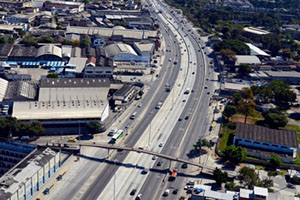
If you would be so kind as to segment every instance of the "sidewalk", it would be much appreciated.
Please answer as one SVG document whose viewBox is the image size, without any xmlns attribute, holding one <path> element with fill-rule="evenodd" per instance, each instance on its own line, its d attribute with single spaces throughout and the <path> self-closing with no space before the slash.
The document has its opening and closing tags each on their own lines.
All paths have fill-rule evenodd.
<svg viewBox="0 0 300 200">
<path fill-rule="evenodd" d="M 52 190 L 56 190 L 55 189 L 64 178 L 65 174 L 68 173 L 69 169 L 71 168 L 70 165 L 74 163 L 75 160 L 77 160 L 76 156 L 71 155 L 63 164 L 55 173 L 42 187 L 39 191 L 36 191 L 33 197 L 33 199 L 47 199 L 47 196 L 43 194 L 46 188 L 51 188 L 49 191 L 50 194 Z M 62 180 L 58 181 L 57 179 L 58 175 L 62 175 Z"/>
</svg>

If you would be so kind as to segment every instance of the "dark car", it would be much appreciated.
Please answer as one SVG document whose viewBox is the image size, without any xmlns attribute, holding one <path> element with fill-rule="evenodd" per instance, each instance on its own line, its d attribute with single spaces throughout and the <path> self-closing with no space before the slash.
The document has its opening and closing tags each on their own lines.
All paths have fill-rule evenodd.
<svg viewBox="0 0 300 200">
<path fill-rule="evenodd" d="M 185 120 L 188 120 L 189 118 L 189 116 L 187 116 L 186 115 Z"/>
<path fill-rule="evenodd" d="M 135 189 L 133 189 L 130 193 L 131 196 L 135 195 L 135 194 L 137 190 Z"/>
<path fill-rule="evenodd" d="M 183 165 L 182 163 L 182 168 L 187 168 L 188 165 L 185 163 Z"/>
<path fill-rule="evenodd" d="M 182 121 L 182 118 L 179 118 L 178 121 Z"/>
<path fill-rule="evenodd" d="M 207 92 L 207 95 L 211 94 L 209 93 L 211 92 Z"/>
<path fill-rule="evenodd" d="M 163 162 L 164 161 L 159 160 L 161 161 L 158 161 L 157 166 L 161 166 Z"/>
<path fill-rule="evenodd" d="M 174 189 L 173 192 L 173 194 L 177 194 L 178 193 L 178 189 Z"/>
</svg>

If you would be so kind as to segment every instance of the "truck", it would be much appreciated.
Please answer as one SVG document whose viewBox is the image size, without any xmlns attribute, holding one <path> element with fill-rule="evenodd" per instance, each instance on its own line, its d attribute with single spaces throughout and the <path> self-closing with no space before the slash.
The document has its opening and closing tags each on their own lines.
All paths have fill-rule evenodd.
<svg viewBox="0 0 300 200">
<path fill-rule="evenodd" d="M 190 88 L 187 88 L 184 93 L 185 94 L 189 94 L 190 92 Z"/>
<path fill-rule="evenodd" d="M 173 169 L 173 170 L 169 178 L 169 181 L 172 181 L 176 179 L 178 171 L 177 169 Z"/>
</svg>

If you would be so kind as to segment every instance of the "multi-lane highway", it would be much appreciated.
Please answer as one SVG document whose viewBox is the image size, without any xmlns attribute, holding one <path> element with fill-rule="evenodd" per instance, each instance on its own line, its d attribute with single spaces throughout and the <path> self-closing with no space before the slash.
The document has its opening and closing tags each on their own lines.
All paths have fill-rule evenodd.
<svg viewBox="0 0 300 200">
<path fill-rule="evenodd" d="M 197 33 L 192 30 L 192 25 L 188 24 L 182 24 L 182 20 L 180 20 L 174 15 L 170 11 L 168 7 L 157 1 L 151 1 L 150 3 L 155 10 L 160 10 L 162 16 L 175 26 L 180 34 L 184 36 L 186 42 L 190 44 L 189 49 L 191 51 L 197 52 L 197 59 L 192 61 L 196 63 L 197 67 L 196 81 L 193 88 L 194 92 L 189 100 L 185 109 L 182 114 L 182 119 L 185 116 L 190 116 L 190 120 L 186 121 L 178 122 L 164 148 L 162 153 L 169 155 L 179 155 L 179 157 L 189 159 L 187 155 L 192 148 L 195 141 L 206 134 L 208 129 L 209 123 L 207 114 L 208 114 L 209 97 L 213 90 L 213 85 L 210 81 L 205 79 L 214 73 L 207 67 L 207 59 L 202 51 L 201 44 L 199 46 L 200 41 L 198 40 Z M 162 181 L 166 178 L 156 173 L 152 173 L 148 177 L 139 193 L 142 194 L 144 199 L 159 199 L 166 188 L 178 188 L 182 186 L 185 177 L 179 176 L 174 182 Z M 182 174 L 189 169 L 182 169 L 179 163 L 177 163 L 171 167 L 179 169 Z M 170 199 L 174 199 L 175 195 L 171 195 L 163 198 Z M 172 147 L 174 146 L 178 147 L 175 152 Z M 163 168 L 168 167 L 167 163 L 161 167 Z M 203 88 L 207 86 L 207 91 Z"/>
<path fill-rule="evenodd" d="M 142 100 L 143 107 L 135 109 L 138 114 L 134 124 L 128 119 L 124 120 L 123 125 L 117 128 L 123 129 L 130 123 L 129 134 L 124 143 L 125 146 L 132 147 L 138 145 L 149 149 L 149 150 L 188 159 L 186 153 L 192 148 L 192 144 L 200 137 L 206 133 L 209 124 L 207 115 L 208 111 L 209 97 L 206 90 L 203 89 L 205 84 L 210 89 L 214 88 L 209 83 L 205 83 L 207 74 L 213 75 L 207 70 L 206 59 L 199 44 L 198 38 L 192 36 L 191 32 L 196 36 L 197 32 L 187 30 L 191 28 L 189 24 L 185 27 L 169 12 L 168 8 L 158 2 L 152 1 L 155 10 L 159 7 L 162 13 L 157 16 L 161 34 L 164 39 L 166 48 L 165 57 L 159 79 L 151 83 L 151 87 Z M 78 164 L 77 177 L 75 176 L 60 188 L 53 197 L 58 197 L 61 199 L 115 199 L 133 199 L 129 194 L 132 189 L 136 189 L 143 194 L 143 199 L 158 199 L 161 191 L 165 188 L 174 187 L 178 188 L 183 183 L 183 178 L 179 177 L 174 182 L 165 184 L 160 184 L 167 173 L 168 164 L 165 160 L 161 167 L 157 167 L 157 161 L 151 159 L 151 156 L 125 152 L 113 152 L 111 159 L 116 165 L 95 162 L 91 159 Z M 92 155 L 98 158 L 106 156 L 106 151 L 102 150 L 94 150 Z M 82 184 L 88 182 L 94 171 L 101 170 L 98 176 L 93 176 L 92 184 Z M 142 167 L 152 168 L 147 175 L 140 175 Z M 165 83 L 171 84 L 173 90 L 169 93 L 165 92 Z M 154 109 L 156 104 L 162 100 L 164 104 L 160 110 Z M 192 91 L 188 94 L 183 93 L 188 87 Z M 163 147 L 159 147 L 160 141 L 165 143 Z M 121 163 L 129 166 L 125 167 L 119 167 Z M 181 168 L 177 163 L 174 167 Z M 178 63 L 174 65 L 174 60 Z"/>
</svg>

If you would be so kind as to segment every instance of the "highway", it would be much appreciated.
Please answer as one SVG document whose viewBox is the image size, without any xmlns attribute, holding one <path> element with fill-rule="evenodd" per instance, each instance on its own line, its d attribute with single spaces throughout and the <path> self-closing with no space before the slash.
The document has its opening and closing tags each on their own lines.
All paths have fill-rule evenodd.
<svg viewBox="0 0 300 200">
<path fill-rule="evenodd" d="M 209 123 L 207 114 L 208 112 L 209 98 L 208 91 L 211 95 L 213 91 L 213 83 L 209 81 L 205 82 L 205 77 L 208 77 L 214 73 L 208 69 L 206 58 L 203 53 L 197 53 L 197 66 L 198 70 L 196 76 L 197 76 L 193 93 L 187 104 L 188 105 L 183 112 L 181 116 L 191 115 L 191 111 L 194 111 L 190 121 L 182 123 L 178 122 L 176 126 L 173 130 L 172 135 L 167 142 L 162 152 L 163 153 L 169 155 L 176 155 L 181 158 L 189 159 L 187 155 L 192 148 L 196 140 L 204 136 L 208 131 Z M 162 198 L 167 199 L 174 199 L 176 195 L 171 194 L 167 197 L 162 197 L 163 191 L 168 188 L 179 188 L 183 186 L 184 176 L 178 176 L 176 180 L 172 182 L 164 181 L 165 177 L 157 173 L 151 173 L 138 193 L 142 195 L 143 199 L 158 199 Z M 196 35 L 197 33 L 190 34 L 191 25 L 189 26 L 180 27 L 176 29 L 182 31 L 182 35 L 187 34 L 187 38 L 193 45 L 189 48 L 193 48 L 197 52 L 201 48 L 192 35 Z M 175 25 L 180 23 L 181 20 L 177 20 L 175 16 L 170 14 L 168 8 L 152 0 L 151 5 L 161 5 L 153 9 L 161 10 L 165 17 L 169 19 L 176 20 Z M 181 164 L 177 163 L 171 167 L 179 169 L 180 174 L 188 171 L 188 169 L 182 169 Z M 179 147 L 177 151 L 173 151 L 173 146 Z M 165 168 L 169 166 L 166 162 L 161 168 Z M 183 129 L 188 134 L 181 134 Z M 208 88 L 205 92 L 204 88 L 205 84 Z M 186 137 L 179 137 L 184 135 Z"/>
<path fill-rule="evenodd" d="M 91 149 L 86 159 L 82 159 L 79 163 L 74 164 L 73 169 L 68 174 L 69 177 L 64 182 L 64 184 L 54 190 L 51 194 L 46 197 L 48 199 L 96 199 L 105 185 L 110 179 L 116 170 L 116 166 L 100 164 L 94 159 L 101 159 L 107 156 L 107 150 L 101 149 Z M 165 83 L 174 84 L 179 72 L 179 67 L 173 65 L 173 61 L 177 59 L 180 63 L 180 55 L 174 46 L 175 37 L 171 34 L 166 33 L 162 28 L 161 33 L 164 38 L 167 48 L 172 51 L 165 52 L 165 57 L 163 66 L 160 72 L 160 78 L 152 82 L 149 90 L 144 96 L 141 102 L 143 106 L 140 108 L 134 108 L 138 112 L 134 126 L 132 121 L 129 117 L 118 126 L 119 129 L 127 130 L 125 127 L 129 125 L 128 131 L 129 135 L 124 144 L 127 146 L 133 146 L 140 137 L 140 133 L 143 133 L 148 125 L 157 113 L 157 110 L 154 109 L 155 105 L 160 101 L 164 101 L 169 94 L 170 93 L 165 92 Z M 126 153 L 118 154 L 115 158 L 121 162 L 126 157 Z M 98 176 L 94 177 L 94 172 L 99 170 L 103 172 Z M 88 182 L 95 180 L 90 186 Z M 171 58 L 172 62 L 167 61 Z"/>
<path fill-rule="evenodd" d="M 146 129 L 156 115 L 158 111 L 154 108 L 156 104 L 160 101 L 165 101 L 165 100 L 169 94 L 165 92 L 165 83 L 170 83 L 174 89 L 173 83 L 174 84 L 177 78 L 179 70 L 180 70 L 178 66 L 173 65 L 173 61 L 181 62 L 179 48 L 174 48 L 174 45 L 179 45 L 173 41 L 177 40 L 172 33 L 168 33 L 163 29 L 160 30 L 166 42 L 166 46 L 167 50 L 165 60 L 159 77 L 164 77 L 163 80 L 159 80 L 155 81 L 151 87 L 150 91 L 143 98 L 143 105 L 147 105 L 149 102 L 149 107 L 143 108 L 147 111 L 140 111 L 145 113 L 143 117 L 136 126 L 132 130 L 127 139 L 124 143 L 125 146 L 133 147 L 141 136 L 141 133 L 144 133 Z M 97 199 L 100 194 L 116 172 L 119 166 L 115 166 L 110 164 L 106 165 L 98 177 L 96 177 L 93 183 L 81 198 L 82 199 Z M 110 160 L 116 160 L 121 163 L 127 157 L 128 153 L 127 152 L 123 152 L 115 155 Z M 168 62 L 170 58 L 172 62 Z"/>
</svg>

